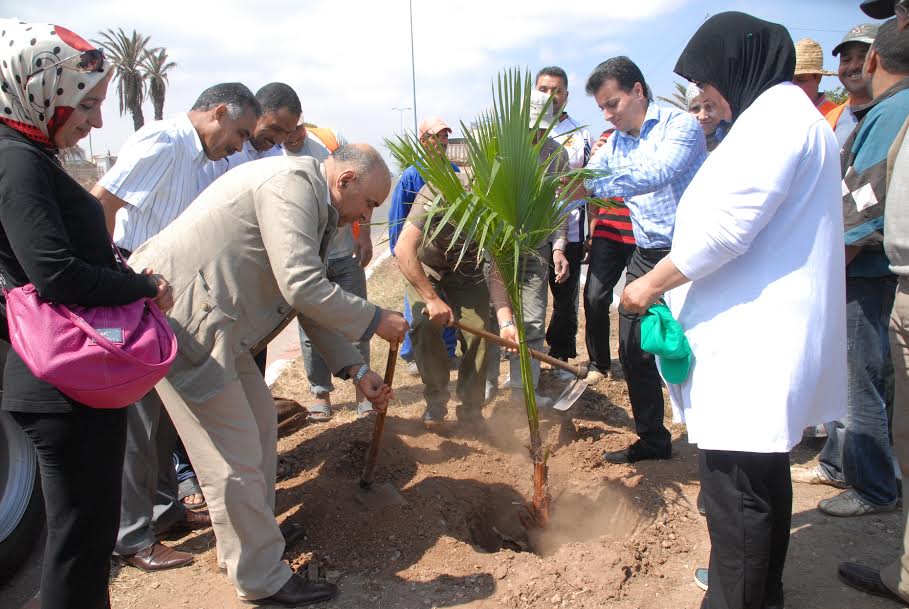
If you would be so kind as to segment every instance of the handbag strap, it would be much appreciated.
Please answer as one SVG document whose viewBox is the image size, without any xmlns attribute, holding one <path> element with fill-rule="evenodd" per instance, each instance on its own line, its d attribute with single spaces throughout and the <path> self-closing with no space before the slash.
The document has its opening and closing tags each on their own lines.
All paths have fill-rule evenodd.
<svg viewBox="0 0 909 609">
<path fill-rule="evenodd" d="M 135 364 L 150 370 L 154 370 L 169 365 L 170 356 L 174 354 L 177 348 L 176 341 L 172 341 L 171 352 L 166 359 L 159 363 L 151 364 L 140 360 L 106 338 L 80 316 L 64 305 L 56 305 L 66 311 L 71 321 L 98 344 L 105 348 L 108 352 L 115 353 Z M 143 305 L 154 319 L 156 324 L 166 326 L 166 331 L 170 330 L 170 325 L 163 321 L 163 317 L 147 297 L 142 299 Z"/>
</svg>

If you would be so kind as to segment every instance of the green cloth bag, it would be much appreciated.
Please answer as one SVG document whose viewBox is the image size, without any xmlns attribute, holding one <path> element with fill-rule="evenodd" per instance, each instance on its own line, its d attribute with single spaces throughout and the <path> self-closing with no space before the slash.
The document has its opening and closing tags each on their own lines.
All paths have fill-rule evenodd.
<svg viewBox="0 0 909 609">
<path fill-rule="evenodd" d="M 673 384 L 681 384 L 687 379 L 690 370 L 692 355 L 690 346 L 682 328 L 665 304 L 658 303 L 651 306 L 641 319 L 640 325 L 641 339 L 641 348 L 645 351 L 660 357 L 660 369 L 665 380 Z"/>
</svg>

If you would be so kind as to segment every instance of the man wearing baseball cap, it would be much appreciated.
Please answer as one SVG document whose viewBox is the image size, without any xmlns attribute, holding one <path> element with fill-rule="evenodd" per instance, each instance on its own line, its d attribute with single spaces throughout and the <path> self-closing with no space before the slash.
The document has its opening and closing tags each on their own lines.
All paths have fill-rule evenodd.
<svg viewBox="0 0 909 609">
<path fill-rule="evenodd" d="M 868 51 L 878 32 L 878 24 L 866 23 L 855 26 L 849 30 L 841 41 L 832 51 L 833 56 L 839 58 L 838 75 L 841 83 L 850 96 L 846 102 L 827 113 L 826 118 L 835 132 L 838 142 L 841 148 L 858 123 L 854 110 L 873 101 L 868 86 L 861 71 Z"/>
<path fill-rule="evenodd" d="M 416 196 L 425 183 L 416 166 L 410 166 L 404 170 L 394 190 L 389 211 L 388 224 L 390 254 L 395 255 L 395 247 Z M 452 130 L 442 118 L 434 116 L 422 120 L 418 127 L 418 137 L 424 148 L 445 155 L 447 151 L 449 136 Z M 455 354 L 457 339 L 456 329 L 450 327 L 444 327 L 443 336 L 452 369 L 457 369 L 459 363 Z M 410 331 L 408 332 L 400 349 L 400 357 L 409 363 L 409 373 L 417 377 L 419 372 L 415 361 Z M 412 323 L 411 310 L 406 292 L 403 310 L 408 323 Z M 460 172 L 459 168 L 452 163 L 455 172 Z"/>
<path fill-rule="evenodd" d="M 904 31 L 909 25 L 909 0 L 868 0 L 860 4 L 861 8 L 865 14 L 874 19 L 885 19 L 896 16 L 898 20 L 898 26 L 900 31 Z"/>
<path fill-rule="evenodd" d="M 817 42 L 809 38 L 805 38 L 795 43 L 796 57 L 796 65 L 792 82 L 801 88 L 815 105 L 821 114 L 825 115 L 837 107 L 835 103 L 827 99 L 826 94 L 818 91 L 823 76 L 831 76 L 836 74 L 823 68 L 823 53 L 821 45 Z"/>
</svg>

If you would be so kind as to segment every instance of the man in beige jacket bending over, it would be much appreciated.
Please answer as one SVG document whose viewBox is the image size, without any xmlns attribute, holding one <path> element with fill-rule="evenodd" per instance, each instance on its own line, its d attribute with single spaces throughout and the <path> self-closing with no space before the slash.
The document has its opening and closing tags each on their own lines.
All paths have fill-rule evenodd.
<svg viewBox="0 0 909 609">
<path fill-rule="evenodd" d="M 281 560 L 285 544 L 274 515 L 276 463 L 276 414 L 270 393 L 249 352 L 263 345 L 299 312 L 305 316 L 305 331 L 336 376 L 352 379 L 379 411 L 384 409 L 393 393 L 378 374 L 370 370 L 352 343 L 377 335 L 391 342 L 401 342 L 408 326 L 399 313 L 383 310 L 327 281 L 324 258 L 337 227 L 357 221 L 369 224 L 373 209 L 384 201 L 390 189 L 389 169 L 375 150 L 367 145 L 346 145 L 322 163 L 307 157 L 273 157 L 247 163 L 224 175 L 201 194 L 182 216 L 134 252 L 130 262 L 137 268 L 152 268 L 170 278 L 176 301 L 167 316 L 179 339 L 179 354 L 168 377 L 156 387 L 189 453 L 208 503 L 218 547 L 219 561 L 243 600 L 290 606 L 332 598 L 337 588 L 325 582 L 307 582 Z"/>
</svg>

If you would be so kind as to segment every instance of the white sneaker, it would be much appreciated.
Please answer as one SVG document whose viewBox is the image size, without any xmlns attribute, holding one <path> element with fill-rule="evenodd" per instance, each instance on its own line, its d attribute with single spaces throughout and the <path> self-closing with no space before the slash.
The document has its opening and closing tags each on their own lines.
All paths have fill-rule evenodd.
<svg viewBox="0 0 909 609">
<path fill-rule="evenodd" d="M 596 385 L 602 380 L 606 378 L 605 374 L 594 367 L 590 367 L 586 376 L 585 379 L 588 385 Z M 573 376 L 570 378 L 574 378 Z"/>
<path fill-rule="evenodd" d="M 817 485 L 826 485 L 842 489 L 844 489 L 848 486 L 843 482 L 838 481 L 829 477 L 819 465 L 811 468 L 805 468 L 792 466 L 790 467 L 792 481 L 797 483 Z"/>
</svg>

